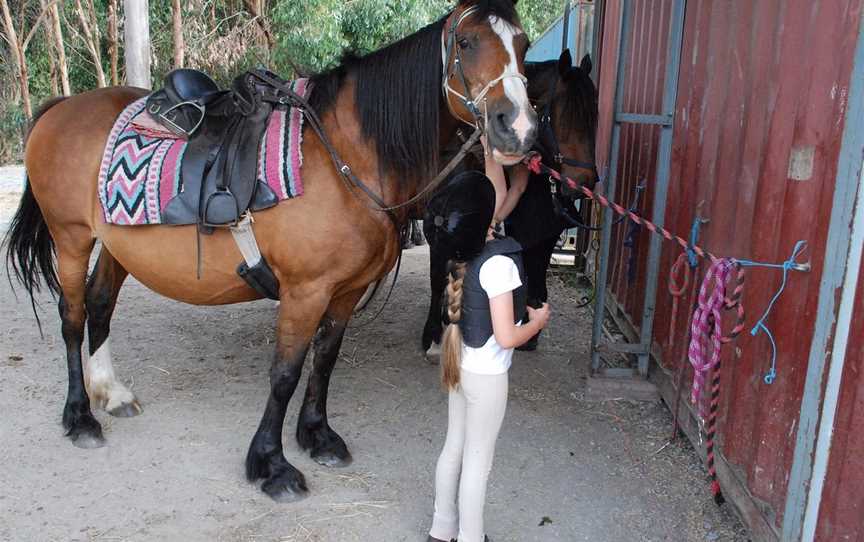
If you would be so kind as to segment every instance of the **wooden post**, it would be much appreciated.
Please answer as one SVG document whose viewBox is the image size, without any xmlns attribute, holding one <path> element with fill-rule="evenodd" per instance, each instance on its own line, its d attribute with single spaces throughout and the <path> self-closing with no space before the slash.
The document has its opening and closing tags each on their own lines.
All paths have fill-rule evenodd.
<svg viewBox="0 0 864 542">
<path fill-rule="evenodd" d="M 149 0 L 124 0 L 124 9 L 126 16 L 124 31 L 126 72 L 128 85 L 149 89 L 151 88 L 150 58 L 151 48 L 149 28 Z"/>
</svg>

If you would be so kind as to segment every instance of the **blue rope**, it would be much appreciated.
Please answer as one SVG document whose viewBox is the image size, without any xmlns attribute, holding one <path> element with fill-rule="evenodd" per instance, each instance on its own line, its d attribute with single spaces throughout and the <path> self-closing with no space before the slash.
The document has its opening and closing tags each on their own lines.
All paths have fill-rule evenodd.
<svg viewBox="0 0 864 542">
<path fill-rule="evenodd" d="M 699 264 L 698 256 L 692 248 L 693 247 L 698 245 L 699 236 L 701 225 L 708 221 L 697 216 L 692 223 L 689 241 L 689 246 L 686 250 L 689 266 L 695 269 Z"/>
<path fill-rule="evenodd" d="M 773 334 L 766 324 L 766 321 L 775 304 L 786 288 L 789 271 L 802 269 L 802 264 L 796 261 L 797 257 L 803 252 L 807 245 L 806 241 L 801 241 L 797 242 L 789 259 L 781 264 L 758 262 L 750 260 L 735 260 L 741 267 L 757 267 L 783 269 L 781 285 L 778 290 L 772 298 L 767 308 L 750 332 L 752 336 L 756 336 L 760 331 L 766 334 L 770 342 L 772 351 L 771 358 L 771 365 L 768 371 L 764 376 L 763 381 L 768 385 L 772 384 L 776 379 L 777 375 L 776 367 L 777 351 L 777 346 Z"/>
</svg>

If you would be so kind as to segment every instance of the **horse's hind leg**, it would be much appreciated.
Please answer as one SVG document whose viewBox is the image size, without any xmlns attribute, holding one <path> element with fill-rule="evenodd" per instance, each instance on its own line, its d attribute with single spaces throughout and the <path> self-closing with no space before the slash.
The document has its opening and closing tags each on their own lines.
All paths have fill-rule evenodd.
<svg viewBox="0 0 864 542">
<path fill-rule="evenodd" d="M 351 464 L 352 458 L 344 441 L 328 424 L 326 407 L 330 378 L 339 354 L 348 320 L 357 301 L 364 294 L 362 289 L 334 300 L 322 320 L 315 338 L 313 364 L 304 399 L 298 419 L 296 435 L 297 441 L 301 448 L 309 450 L 313 459 L 321 465 L 342 467 Z"/>
<path fill-rule="evenodd" d="M 94 243 L 89 234 L 74 227 L 68 227 L 59 235 L 54 236 L 57 249 L 57 266 L 61 289 L 61 293 L 58 305 L 61 319 L 61 330 L 67 353 L 68 381 L 68 392 L 62 420 L 68 436 L 77 447 L 92 448 L 103 446 L 104 442 L 101 425 L 93 416 L 84 382 L 81 351 L 86 317 L 85 304 L 85 284 L 89 261 L 89 256 Z"/>
<path fill-rule="evenodd" d="M 287 406 L 296 389 L 308 349 L 317 325 L 324 314 L 330 298 L 318 288 L 308 288 L 308 295 L 283 294 L 280 300 L 276 356 L 270 369 L 270 392 L 264 414 L 249 449 L 246 460 L 246 474 L 249 481 L 265 478 L 261 489 L 276 501 L 283 502 L 293 501 L 302 498 L 308 490 L 303 474 L 286 460 L 283 452 L 282 433 Z"/>
<path fill-rule="evenodd" d="M 87 285 L 85 301 L 88 318 L 87 323 L 88 329 L 90 358 L 85 369 L 85 376 L 88 392 L 93 402 L 106 410 L 109 414 L 120 417 L 129 417 L 140 414 L 142 410 L 134 394 L 117 379 L 112 364 L 109 339 L 110 323 L 120 289 L 128 273 L 103 246 L 93 272 Z"/>
<path fill-rule="evenodd" d="M 429 256 L 430 260 L 430 307 L 424 327 L 422 339 L 422 346 L 427 358 L 434 363 L 440 355 L 440 344 L 443 331 L 442 320 L 442 304 L 444 291 L 447 283 L 447 255 L 438 248 L 430 244 Z"/>
</svg>

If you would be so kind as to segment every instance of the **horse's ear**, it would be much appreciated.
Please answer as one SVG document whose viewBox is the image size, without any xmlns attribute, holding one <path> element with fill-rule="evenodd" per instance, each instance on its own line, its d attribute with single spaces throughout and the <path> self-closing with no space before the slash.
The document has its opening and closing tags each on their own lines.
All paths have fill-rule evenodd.
<svg viewBox="0 0 864 542">
<path fill-rule="evenodd" d="M 565 49 L 561 54 L 559 58 L 558 65 L 559 73 L 561 77 L 564 77 L 569 71 L 572 67 L 572 58 L 569 49 Z"/>
<path fill-rule="evenodd" d="M 582 59 L 580 63 L 580 69 L 584 71 L 586 74 L 590 74 L 593 68 L 592 62 L 590 56 L 590 54 L 586 54 Z"/>
</svg>

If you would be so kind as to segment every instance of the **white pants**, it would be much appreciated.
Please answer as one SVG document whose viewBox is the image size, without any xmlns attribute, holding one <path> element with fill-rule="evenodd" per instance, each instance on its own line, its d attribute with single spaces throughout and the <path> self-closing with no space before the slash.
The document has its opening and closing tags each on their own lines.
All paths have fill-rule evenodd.
<svg viewBox="0 0 864 542">
<path fill-rule="evenodd" d="M 481 375 L 461 370 L 461 385 L 449 394 L 449 413 L 447 437 L 436 467 L 436 482 L 435 509 L 430 536 L 445 541 L 458 538 L 458 542 L 483 542 L 485 535 L 483 517 L 488 477 L 492 466 L 495 445 L 505 414 L 508 391 L 508 374 L 490 375 Z"/>
</svg>

